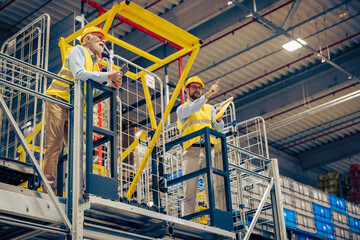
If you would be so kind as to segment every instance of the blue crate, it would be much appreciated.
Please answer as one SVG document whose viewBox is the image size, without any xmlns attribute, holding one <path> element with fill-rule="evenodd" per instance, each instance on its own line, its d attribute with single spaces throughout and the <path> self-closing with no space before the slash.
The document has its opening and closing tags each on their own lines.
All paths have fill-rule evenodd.
<svg viewBox="0 0 360 240">
<path fill-rule="evenodd" d="M 342 213 L 347 214 L 346 207 L 346 203 L 344 199 L 337 197 L 329 193 L 329 195 L 330 207 L 334 210 Z"/>
<path fill-rule="evenodd" d="M 360 219 L 350 216 L 348 216 L 350 229 L 351 230 L 355 232 L 360 233 Z"/>
<path fill-rule="evenodd" d="M 297 240 L 315 240 L 315 238 L 308 236 L 300 234 L 297 234 Z"/>
<path fill-rule="evenodd" d="M 316 233 L 317 235 L 331 239 L 335 239 L 334 234 L 334 230 L 333 223 L 329 222 L 324 222 L 318 219 L 314 219 L 315 221 L 315 225 Z"/>
<path fill-rule="evenodd" d="M 317 204 L 313 202 L 312 204 L 313 206 L 314 218 L 315 220 L 319 220 L 323 222 L 327 222 L 332 223 L 332 218 L 331 209 L 321 205 Z"/>
<path fill-rule="evenodd" d="M 285 225 L 287 226 L 296 228 L 296 222 L 295 211 L 284 208 L 283 207 L 285 221 Z"/>
</svg>

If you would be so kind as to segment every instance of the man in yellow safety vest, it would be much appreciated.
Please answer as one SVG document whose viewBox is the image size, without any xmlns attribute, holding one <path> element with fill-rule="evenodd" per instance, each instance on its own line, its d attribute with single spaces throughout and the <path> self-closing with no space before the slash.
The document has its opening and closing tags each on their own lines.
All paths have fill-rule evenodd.
<svg viewBox="0 0 360 240">
<path fill-rule="evenodd" d="M 221 117 L 212 122 L 216 115 L 214 107 L 206 103 L 211 96 L 219 91 L 220 88 L 218 84 L 219 81 L 215 84 L 202 96 L 202 91 L 205 85 L 200 78 L 195 76 L 188 79 L 184 88 L 187 94 L 188 101 L 178 107 L 176 112 L 178 117 L 177 125 L 182 137 L 206 127 L 220 131 L 223 129 L 224 123 Z M 205 151 L 204 146 L 204 141 L 200 135 L 183 143 L 183 174 L 185 175 L 200 169 L 206 167 Z M 195 177 L 184 182 L 184 193 L 183 216 L 191 214 L 195 212 L 195 202 L 197 197 L 198 177 Z M 218 176 L 214 175 L 213 179 L 213 183 L 215 195 L 215 207 L 222 210 L 225 210 L 225 195 L 223 180 Z M 215 155 L 213 147 L 211 153 L 213 165 L 214 167 L 222 169 L 221 157 L 214 157 Z M 210 136 L 210 141 L 212 146 L 216 143 L 216 139 Z M 207 179 L 205 175 L 203 179 L 205 183 L 207 183 Z M 208 204 L 208 197 L 207 188 L 205 186 Z"/>
<path fill-rule="evenodd" d="M 100 72 L 99 67 L 97 62 L 98 56 L 103 51 L 108 35 L 102 29 L 95 27 L 89 27 L 84 30 L 81 36 L 80 41 L 81 45 L 76 46 L 67 54 L 65 63 L 62 67 L 58 75 L 72 81 L 76 79 L 84 81 L 91 79 L 98 82 L 110 82 L 109 86 L 119 89 L 122 83 L 122 72 L 118 70 L 107 72 Z M 45 145 L 45 150 L 43 169 L 45 175 L 52 189 L 55 190 L 55 182 L 57 169 L 58 159 L 63 147 L 63 144 L 68 145 L 68 110 L 52 102 L 46 102 L 45 117 L 46 126 Z M 60 81 L 54 79 L 46 92 L 46 94 L 63 101 L 69 102 L 69 85 Z"/>
</svg>

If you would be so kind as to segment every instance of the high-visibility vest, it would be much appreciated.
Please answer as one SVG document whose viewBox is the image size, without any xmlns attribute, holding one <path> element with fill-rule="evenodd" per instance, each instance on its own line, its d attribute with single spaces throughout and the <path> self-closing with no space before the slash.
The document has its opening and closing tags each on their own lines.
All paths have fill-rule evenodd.
<svg viewBox="0 0 360 240">
<path fill-rule="evenodd" d="M 204 104 L 202 108 L 198 111 L 187 118 L 187 119 L 183 125 L 181 125 L 179 119 L 177 121 L 177 126 L 181 134 L 181 136 L 185 136 L 189 134 L 197 131 L 203 128 L 208 127 L 212 129 L 212 116 L 211 118 L 212 109 L 210 105 L 208 104 Z M 192 144 L 200 142 L 201 136 L 197 136 L 197 137 L 191 139 L 183 143 L 183 148 L 184 150 L 190 147 Z M 216 143 L 216 139 L 214 137 L 210 136 L 210 141 L 213 145 L 214 144 Z M 183 103 L 187 106 L 190 105 L 187 103 Z"/>
<path fill-rule="evenodd" d="M 47 95 L 51 95 L 59 97 L 64 100 L 68 102 L 69 102 L 69 93 L 70 91 L 69 84 L 63 82 L 55 79 L 53 79 L 53 80 L 46 92 Z M 93 63 L 90 52 L 84 47 L 83 48 L 85 56 L 85 67 L 84 65 L 85 70 L 93 72 L 95 71 L 100 72 L 100 71 L 99 67 L 97 63 Z M 63 65 L 60 71 L 57 75 L 61 77 L 65 78 L 69 80 L 74 81 L 74 78 L 72 73 L 71 70 Z M 84 100 L 86 97 L 86 84 L 84 84 Z"/>
</svg>

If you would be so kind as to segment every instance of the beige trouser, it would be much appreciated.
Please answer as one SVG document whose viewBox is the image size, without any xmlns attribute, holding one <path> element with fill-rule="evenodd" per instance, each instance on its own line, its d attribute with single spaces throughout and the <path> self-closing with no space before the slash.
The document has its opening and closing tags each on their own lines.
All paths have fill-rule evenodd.
<svg viewBox="0 0 360 240">
<path fill-rule="evenodd" d="M 68 123 L 69 113 L 68 109 L 62 107 L 54 103 L 50 102 L 46 102 L 45 117 L 45 130 L 46 128 L 45 137 L 45 150 L 43 169 L 45 175 L 52 189 L 55 190 L 55 183 L 59 156 L 62 150 L 64 143 L 68 148 Z"/>
<path fill-rule="evenodd" d="M 194 147 L 192 146 L 183 151 L 183 174 L 185 175 L 200 169 L 206 167 L 205 148 L 201 147 Z M 197 176 L 184 182 L 184 197 L 183 216 L 191 214 L 195 212 L 195 205 L 197 197 L 197 189 L 199 176 Z M 214 190 L 215 208 L 226 211 L 225 193 L 224 182 L 224 178 L 217 175 L 213 173 L 213 184 Z M 213 167 L 223 170 L 222 163 L 222 158 L 219 154 L 215 155 L 213 148 L 211 154 Z M 205 185 L 207 201 L 209 205 L 208 189 L 207 184 L 207 178 L 205 174 L 203 177 Z"/>
<path fill-rule="evenodd" d="M 68 109 L 62 107 L 57 104 L 50 102 L 46 102 L 45 115 L 45 147 L 46 151 L 44 156 L 43 169 L 44 174 L 48 181 L 52 189 L 55 191 L 56 187 L 55 183 L 56 179 L 57 169 L 59 156 L 62 150 L 64 143 L 67 150 L 68 148 L 68 125 L 69 113 Z M 86 157 L 85 136 L 84 134 L 83 153 L 83 183 L 85 186 Z M 63 100 L 55 96 L 52 97 L 59 99 L 57 100 Z M 43 192 L 46 192 L 45 188 Z M 85 135 L 85 129 L 84 132 Z"/>
</svg>

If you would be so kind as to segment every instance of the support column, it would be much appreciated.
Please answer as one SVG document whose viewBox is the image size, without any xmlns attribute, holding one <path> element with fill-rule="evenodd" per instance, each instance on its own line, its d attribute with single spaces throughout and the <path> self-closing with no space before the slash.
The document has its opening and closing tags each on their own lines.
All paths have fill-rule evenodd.
<svg viewBox="0 0 360 240">
<path fill-rule="evenodd" d="M 84 198 L 82 197 L 83 193 L 83 132 L 83 86 L 82 88 L 83 83 L 79 80 L 75 80 L 74 105 L 73 133 L 73 141 L 69 138 L 69 147 L 71 144 L 73 153 L 72 170 L 72 176 L 68 176 L 72 178 L 72 222 L 73 228 L 72 235 L 72 239 L 75 240 L 79 239 L 79 240 L 83 239 L 83 232 L 84 212 L 81 208 L 80 204 Z"/>
<path fill-rule="evenodd" d="M 274 222 L 274 231 L 275 239 L 287 239 L 286 236 L 286 231 L 284 215 L 283 210 L 283 206 L 281 198 L 280 176 L 278 167 L 278 163 L 277 159 L 272 159 L 273 170 L 273 174 L 274 184 L 271 190 L 270 195 L 271 193 L 272 210 Z"/>
</svg>

